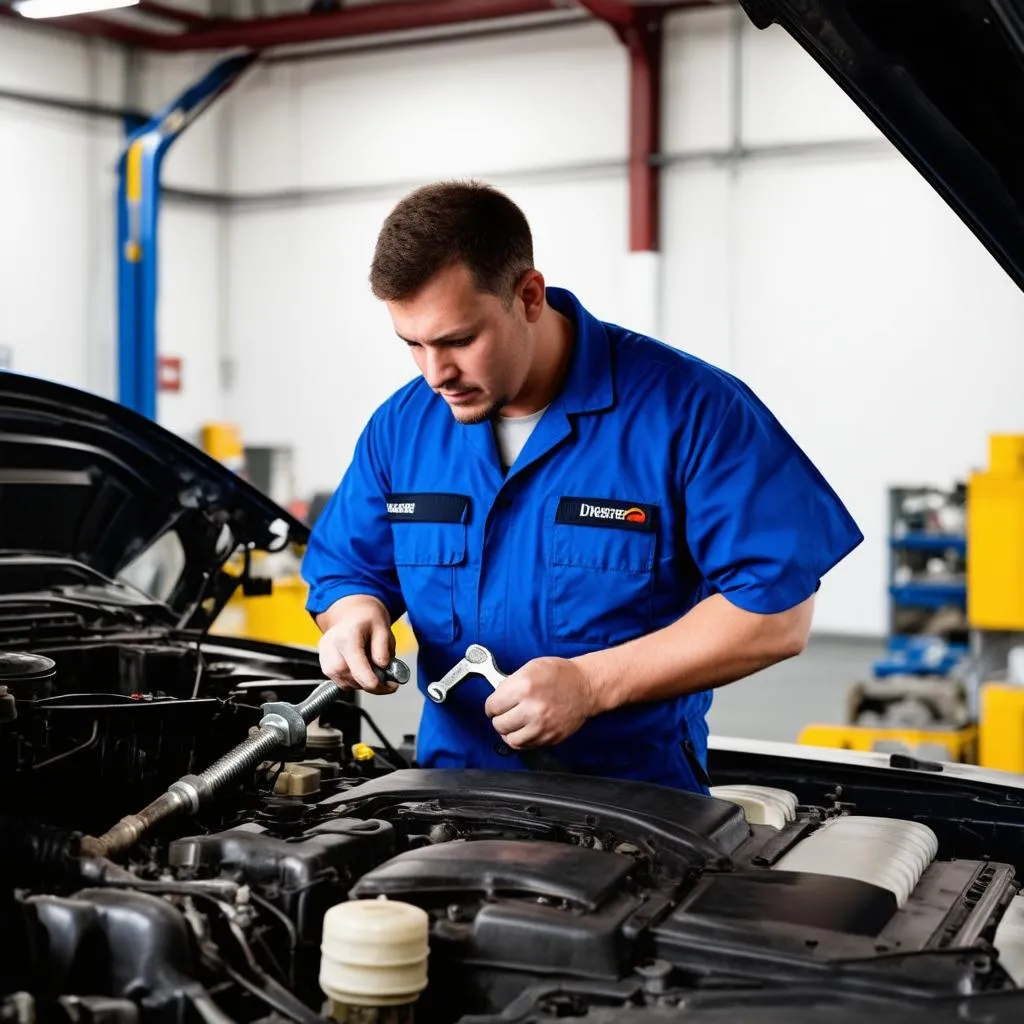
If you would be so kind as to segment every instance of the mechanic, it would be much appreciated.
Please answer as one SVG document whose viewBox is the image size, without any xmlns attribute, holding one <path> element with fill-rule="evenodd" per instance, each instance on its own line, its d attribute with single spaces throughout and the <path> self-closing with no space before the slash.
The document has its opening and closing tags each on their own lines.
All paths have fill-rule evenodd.
<svg viewBox="0 0 1024 1024">
<path fill-rule="evenodd" d="M 484 183 L 441 182 L 413 191 L 394 208 L 379 231 L 369 280 L 421 374 L 378 407 L 358 440 L 351 464 L 315 523 L 302 570 L 310 588 L 307 606 L 323 633 L 318 647 L 322 671 L 341 685 L 373 693 L 393 692 L 373 675 L 368 659 L 383 667 L 395 653 L 391 624 L 406 611 L 418 644 L 418 686 L 440 679 L 475 642 L 489 648 L 508 679 L 497 688 L 471 676 L 441 706 L 424 701 L 416 757 L 423 767 L 523 768 L 514 751 L 546 746 L 573 772 L 649 781 L 706 793 L 707 714 L 713 689 L 797 654 L 805 648 L 820 578 L 864 539 L 848 511 L 806 455 L 746 385 L 722 370 L 649 337 L 597 320 L 569 291 L 549 286 L 534 264 L 530 226 L 518 206 Z"/>
</svg>

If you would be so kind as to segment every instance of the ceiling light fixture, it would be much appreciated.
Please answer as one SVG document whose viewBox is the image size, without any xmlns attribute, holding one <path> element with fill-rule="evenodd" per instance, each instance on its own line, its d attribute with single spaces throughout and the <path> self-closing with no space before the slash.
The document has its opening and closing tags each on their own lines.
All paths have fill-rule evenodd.
<svg viewBox="0 0 1024 1024">
<path fill-rule="evenodd" d="M 85 14 L 108 10 L 125 8 L 137 5 L 140 0 L 13 0 L 11 8 L 24 17 L 36 19 L 43 19 Z"/>
</svg>

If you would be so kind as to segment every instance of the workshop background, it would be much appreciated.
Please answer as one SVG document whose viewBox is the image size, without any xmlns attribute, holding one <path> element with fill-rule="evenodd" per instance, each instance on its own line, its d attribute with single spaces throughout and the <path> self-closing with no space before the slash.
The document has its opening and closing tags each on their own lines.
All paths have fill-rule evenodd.
<svg viewBox="0 0 1024 1024">
<path fill-rule="evenodd" d="M 539 268 L 598 315 L 651 333 L 737 373 L 761 395 L 843 497 L 868 539 L 823 582 L 811 647 L 802 658 L 720 692 L 710 721 L 718 733 L 792 740 L 806 722 L 841 720 L 850 683 L 870 675 L 892 632 L 892 487 L 917 486 L 952 491 L 988 459 L 989 436 L 1021 430 L 1024 302 L 1018 290 L 943 202 L 782 30 L 758 31 L 728 2 L 673 13 L 665 19 L 659 170 L 662 207 L 654 235 L 631 252 L 629 185 L 630 67 L 627 50 L 610 28 L 573 4 L 549 16 L 445 30 L 330 42 L 271 50 L 181 135 L 166 160 L 160 224 L 158 342 L 166 385 L 157 395 L 157 420 L 198 444 L 212 424 L 228 424 L 247 447 L 280 454 L 276 497 L 305 508 L 340 479 L 366 417 L 415 370 L 365 280 L 376 232 L 393 202 L 420 182 L 445 177 L 480 177 L 509 192 L 532 220 Z M 0 364 L 116 397 L 116 169 L 128 116 L 147 117 L 211 69 L 222 52 L 159 53 L 11 17 L 0 19 Z M 414 726 L 416 696 L 409 693 L 371 708 L 382 724 L 400 731 Z M 238 15 L 303 10 L 284 2 L 228 5 Z M 201 0 L 174 0 L 178 10 L 224 14 Z"/>
</svg>

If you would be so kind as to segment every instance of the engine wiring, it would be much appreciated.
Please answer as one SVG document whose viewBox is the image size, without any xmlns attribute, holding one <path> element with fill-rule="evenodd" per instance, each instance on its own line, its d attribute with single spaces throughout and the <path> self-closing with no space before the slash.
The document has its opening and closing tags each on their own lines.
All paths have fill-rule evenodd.
<svg viewBox="0 0 1024 1024">
<path fill-rule="evenodd" d="M 212 939 L 207 936 L 191 914 L 185 914 L 204 959 L 275 1012 L 298 1024 L 323 1024 L 323 1020 L 300 1001 L 281 983 L 276 980 L 259 965 L 250 943 L 237 919 L 238 910 L 224 901 L 224 896 L 233 891 L 237 899 L 242 887 L 233 882 L 196 880 L 178 881 L 140 879 L 116 865 L 110 864 L 111 874 L 104 874 L 99 880 L 105 885 L 157 895 L 172 896 L 201 901 L 219 913 L 241 952 L 249 971 L 256 979 L 249 978 L 228 962 Z M 283 970 L 259 936 L 260 942 L 277 972 L 284 976 L 286 984 L 294 986 L 294 968 L 298 937 L 292 924 L 275 906 L 246 888 L 245 901 L 250 900 L 283 924 L 288 934 L 289 966 L 287 971 Z M 207 1024 L 220 1024 L 229 1019 L 212 1001 L 208 1009 Z"/>
<path fill-rule="evenodd" d="M 264 794 L 273 792 L 276 786 L 277 781 L 284 770 L 286 762 L 283 760 L 275 762 L 271 762 L 257 773 L 257 787 Z"/>
<path fill-rule="evenodd" d="M 94 720 L 90 737 L 82 743 L 68 750 L 32 765 L 32 770 L 39 770 L 48 767 L 91 749 L 97 743 L 99 731 L 99 720 Z"/>
<path fill-rule="evenodd" d="M 249 970 L 256 977 L 255 981 L 247 977 L 228 962 L 210 942 L 206 943 L 206 951 L 229 978 L 261 1000 L 269 1007 L 297 1024 L 323 1024 L 322 1019 L 300 1001 L 286 988 L 276 981 L 259 966 L 249 943 L 237 922 L 232 919 L 231 911 L 219 901 L 212 900 L 223 916 L 228 927 L 242 952 Z"/>
<path fill-rule="evenodd" d="M 206 666 L 202 650 L 202 645 L 213 622 L 209 622 L 199 633 L 195 641 L 196 673 L 191 697 L 192 701 L 198 698 L 203 672 Z M 195 606 L 196 608 L 200 607 L 205 597 L 210 584 L 214 578 L 215 574 L 212 570 L 205 574 Z M 216 571 L 220 571 L 219 565 Z"/>
<path fill-rule="evenodd" d="M 391 760 L 397 762 L 396 767 L 412 767 L 406 759 L 387 739 L 367 710 L 359 705 L 352 705 L 356 711 L 367 723 L 379 740 Z"/>
</svg>

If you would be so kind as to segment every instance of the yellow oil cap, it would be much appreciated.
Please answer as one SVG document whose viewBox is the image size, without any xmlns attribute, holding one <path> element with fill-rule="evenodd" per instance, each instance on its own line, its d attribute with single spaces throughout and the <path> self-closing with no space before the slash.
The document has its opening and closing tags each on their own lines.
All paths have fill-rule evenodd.
<svg viewBox="0 0 1024 1024">
<path fill-rule="evenodd" d="M 375 756 L 373 749 L 367 744 L 361 742 L 352 745 L 352 752 L 353 758 L 357 761 L 367 761 L 372 760 Z"/>
</svg>

